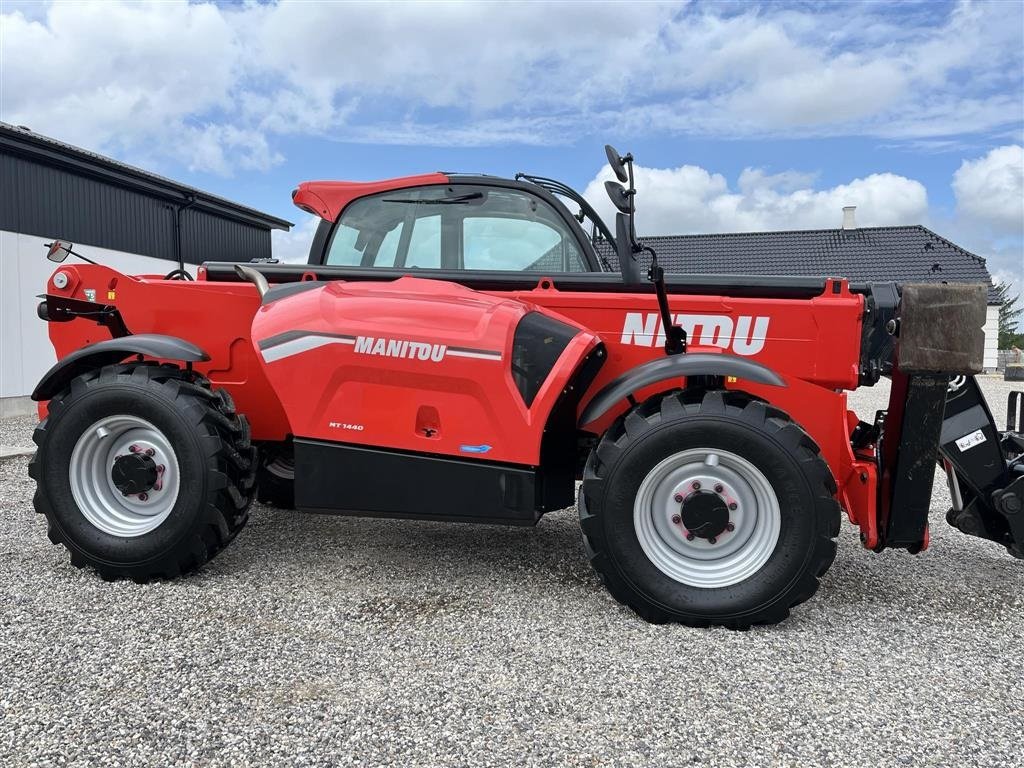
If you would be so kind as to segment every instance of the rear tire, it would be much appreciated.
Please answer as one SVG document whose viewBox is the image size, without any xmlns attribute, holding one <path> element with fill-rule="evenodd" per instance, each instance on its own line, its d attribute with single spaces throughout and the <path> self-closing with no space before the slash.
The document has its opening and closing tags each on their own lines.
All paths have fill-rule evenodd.
<svg viewBox="0 0 1024 768">
<path fill-rule="evenodd" d="M 75 377 L 69 387 L 50 401 L 48 417 L 36 428 L 33 439 L 39 448 L 29 464 L 29 475 L 36 480 L 35 509 L 47 518 L 49 540 L 67 547 L 75 567 L 92 566 L 106 579 L 126 577 L 138 582 L 174 577 L 197 569 L 225 548 L 246 524 L 255 489 L 256 449 L 252 446 L 246 417 L 236 413 L 228 392 L 212 389 L 206 378 L 171 365 L 159 365 L 149 362 L 106 366 Z M 132 486 L 126 475 L 141 483 Z"/>
<path fill-rule="evenodd" d="M 706 393 L 678 392 L 652 398 L 629 411 L 608 430 L 588 459 L 578 504 L 585 547 L 593 566 L 613 596 L 652 623 L 676 622 L 699 627 L 718 625 L 736 629 L 782 621 L 793 607 L 813 595 L 835 556 L 840 520 L 835 483 L 813 440 L 782 411 L 739 392 L 711 391 Z"/>
</svg>

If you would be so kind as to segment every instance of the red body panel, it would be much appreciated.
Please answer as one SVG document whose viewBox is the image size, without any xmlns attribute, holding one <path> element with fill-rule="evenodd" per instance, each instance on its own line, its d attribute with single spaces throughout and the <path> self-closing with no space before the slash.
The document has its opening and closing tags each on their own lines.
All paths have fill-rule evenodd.
<svg viewBox="0 0 1024 768">
<path fill-rule="evenodd" d="M 267 375 L 279 395 L 295 436 L 456 456 L 470 453 L 492 461 L 537 465 L 545 421 L 572 372 L 599 340 L 582 326 L 529 406 L 525 404 L 513 379 L 510 364 L 515 327 L 527 312 L 540 309 L 526 302 L 479 293 L 453 283 L 407 277 L 388 283 L 332 283 L 259 308 L 253 323 L 253 341 L 265 359 Z"/>
<path fill-rule="evenodd" d="M 669 304 L 676 319 L 687 331 L 691 350 L 725 352 L 751 358 L 774 370 L 829 389 L 853 389 L 857 387 L 863 297 L 850 293 L 845 281 L 828 282 L 824 294 L 811 300 L 788 299 L 739 298 L 720 296 L 669 296 Z M 595 332 L 608 347 L 609 358 L 591 389 L 595 391 L 620 373 L 664 353 L 664 336 L 654 294 L 564 292 L 540 287 L 532 291 L 510 294 L 556 312 Z"/>
<path fill-rule="evenodd" d="M 250 343 L 252 318 L 259 306 L 259 298 L 254 287 L 247 283 L 221 283 L 168 281 L 159 276 L 126 276 L 103 265 L 63 265 L 56 271 L 69 275 L 65 289 L 56 288 L 51 277 L 46 288 L 47 295 L 85 300 L 87 291 L 94 291 L 97 303 L 118 309 L 129 333 L 162 333 L 181 337 L 194 343 L 207 352 L 211 360 L 194 366 L 217 385 L 229 390 L 241 412 L 252 415 L 254 438 L 268 440 L 283 440 L 290 432 L 286 416 Z M 111 338 L 110 330 L 88 319 L 78 318 L 70 322 L 49 322 L 49 336 L 59 359 L 88 344 Z"/>
</svg>

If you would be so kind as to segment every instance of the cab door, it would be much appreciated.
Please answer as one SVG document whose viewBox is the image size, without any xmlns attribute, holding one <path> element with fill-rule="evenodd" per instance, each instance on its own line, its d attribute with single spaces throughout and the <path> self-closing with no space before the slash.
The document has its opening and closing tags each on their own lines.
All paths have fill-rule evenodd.
<svg viewBox="0 0 1024 768">
<path fill-rule="evenodd" d="M 545 275 L 593 271 L 592 256 L 580 229 L 563 208 L 525 189 L 497 185 L 460 183 L 414 187 L 375 194 L 353 200 L 341 213 L 336 224 L 324 221 L 313 246 L 314 262 L 362 270 L 370 269 L 396 275 L 424 272 L 423 277 L 430 277 L 432 272 L 513 272 Z"/>
</svg>

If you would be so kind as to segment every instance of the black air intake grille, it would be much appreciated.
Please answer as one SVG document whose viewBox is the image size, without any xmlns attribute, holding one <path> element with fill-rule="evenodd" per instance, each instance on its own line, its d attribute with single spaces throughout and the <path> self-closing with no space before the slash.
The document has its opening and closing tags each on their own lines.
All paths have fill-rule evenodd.
<svg viewBox="0 0 1024 768">
<path fill-rule="evenodd" d="M 572 338 L 578 333 L 577 329 L 537 312 L 530 312 L 523 317 L 516 329 L 513 341 L 512 364 L 512 375 L 526 405 L 530 406 L 557 360 Z"/>
</svg>

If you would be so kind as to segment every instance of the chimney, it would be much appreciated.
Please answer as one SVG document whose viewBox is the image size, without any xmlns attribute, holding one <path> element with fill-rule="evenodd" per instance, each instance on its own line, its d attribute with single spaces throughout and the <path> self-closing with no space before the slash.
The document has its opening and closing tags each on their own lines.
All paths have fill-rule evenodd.
<svg viewBox="0 0 1024 768">
<path fill-rule="evenodd" d="M 857 229 L 855 217 L 856 206 L 853 205 L 843 206 L 843 221 L 842 228 L 845 230 L 853 230 Z"/>
</svg>

